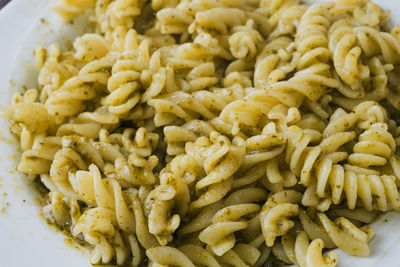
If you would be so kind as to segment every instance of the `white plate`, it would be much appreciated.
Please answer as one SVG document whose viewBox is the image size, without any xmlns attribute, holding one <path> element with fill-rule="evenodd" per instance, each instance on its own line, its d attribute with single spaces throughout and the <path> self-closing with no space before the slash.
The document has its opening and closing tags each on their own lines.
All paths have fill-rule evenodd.
<svg viewBox="0 0 400 267">
<path fill-rule="evenodd" d="M 66 242 L 66 236 L 49 227 L 45 221 L 39 216 L 40 207 L 37 200 L 37 195 L 27 183 L 26 177 L 14 170 L 20 154 L 17 150 L 17 142 L 10 134 L 8 129 L 9 123 L 1 118 L 0 123 L 0 215 L 0 265 L 5 267 L 40 266 L 46 267 L 53 266 L 65 267 L 78 266 L 91 266 L 88 262 L 88 258 L 78 250 L 70 247 Z M 64 26 L 60 18 L 50 11 L 50 3 L 55 0 L 14 0 L 0 12 L 0 105 L 2 110 L 10 101 L 12 92 L 21 90 L 23 86 L 34 87 L 36 78 L 32 52 L 36 45 L 41 43 L 45 46 L 57 40 L 65 41 L 64 36 L 74 37 L 74 30 L 69 26 Z M 44 17 L 45 21 L 39 19 Z"/>
<path fill-rule="evenodd" d="M 0 191 L 0 266 L 12 267 L 27 266 L 57 267 L 84 266 L 89 266 L 87 255 L 67 244 L 66 236 L 49 227 L 45 221 L 40 218 L 37 197 L 27 182 L 26 177 L 14 170 L 20 154 L 17 150 L 16 141 L 9 133 L 8 128 L 9 124 L 5 119 L 0 119 Z M 36 45 L 41 44 L 45 46 L 55 41 L 67 43 L 82 30 L 83 19 L 73 25 L 64 25 L 59 17 L 50 11 L 50 4 L 52 0 L 14 0 L 0 12 L 0 104 L 1 110 L 8 105 L 12 92 L 22 90 L 23 86 L 30 87 L 35 87 L 36 73 L 33 60 L 32 52 Z M 367 258 L 356 258 L 339 251 L 339 266 L 350 266 L 355 267 L 380 265 L 385 266 L 400 266 L 398 251 L 400 251 L 400 213 L 388 213 L 373 224 L 376 234 L 370 244 L 372 255 Z M 396 14 L 400 14 L 400 4 L 395 0 L 377 0 L 376 2 Z M 400 17 L 393 17 L 394 22 L 400 23 Z"/>
</svg>

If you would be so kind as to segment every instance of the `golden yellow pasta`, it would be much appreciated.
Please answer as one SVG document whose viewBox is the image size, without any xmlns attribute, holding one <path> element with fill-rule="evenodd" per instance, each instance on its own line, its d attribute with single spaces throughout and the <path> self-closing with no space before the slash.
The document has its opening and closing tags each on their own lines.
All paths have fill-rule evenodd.
<svg viewBox="0 0 400 267">
<path fill-rule="evenodd" d="M 27 174 L 29 179 L 47 189 L 47 205 L 42 209 L 47 219 L 93 247 L 90 263 L 132 266 L 273 266 L 293 263 L 303 267 L 337 266 L 338 258 L 335 250 L 323 255 L 323 249 L 339 248 L 349 254 L 362 257 L 370 255 L 369 242 L 375 233 L 368 225 L 382 212 L 400 209 L 400 152 L 396 149 L 400 144 L 400 77 L 400 26 L 388 27 L 389 13 L 369 0 L 337 0 L 309 5 L 296 0 L 85 0 L 61 0 L 53 9 L 67 21 L 84 12 L 89 13 L 94 29 L 76 38 L 71 49 L 64 51 L 56 44 L 35 49 L 38 87 L 14 95 L 6 114 L 11 122 L 10 131 L 19 138 L 22 153 L 18 170 Z"/>
</svg>

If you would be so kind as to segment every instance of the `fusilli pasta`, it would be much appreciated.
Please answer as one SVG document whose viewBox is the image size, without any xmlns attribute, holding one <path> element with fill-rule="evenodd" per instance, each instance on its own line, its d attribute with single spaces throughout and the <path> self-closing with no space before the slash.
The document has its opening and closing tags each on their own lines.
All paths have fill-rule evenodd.
<svg viewBox="0 0 400 267">
<path fill-rule="evenodd" d="M 370 250 L 368 243 L 375 233 L 369 225 L 381 211 L 400 210 L 399 182 L 400 178 L 400 129 L 398 118 L 400 107 L 400 25 L 388 30 L 388 13 L 369 0 L 339 0 L 309 5 L 296 0 L 85 0 L 61 0 L 53 8 L 68 22 L 84 11 L 89 14 L 94 29 L 77 38 L 69 50 L 63 52 L 57 44 L 35 49 L 38 88 L 15 94 L 5 115 L 11 120 L 11 132 L 19 138 L 21 157 L 18 170 L 27 174 L 29 179 L 46 187 L 48 201 L 43 211 L 49 221 L 63 228 L 92 247 L 91 263 L 142 266 L 273 266 L 283 263 L 308 267 L 337 266 L 338 259 L 335 250 L 323 255 L 323 249 L 339 248 L 354 256 L 369 256 Z"/>
</svg>

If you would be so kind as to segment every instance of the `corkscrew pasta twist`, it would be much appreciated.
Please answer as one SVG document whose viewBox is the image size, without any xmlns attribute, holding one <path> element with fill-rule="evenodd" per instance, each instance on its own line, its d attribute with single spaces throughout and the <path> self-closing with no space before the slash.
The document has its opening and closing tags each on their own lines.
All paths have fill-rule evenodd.
<svg viewBox="0 0 400 267">
<path fill-rule="evenodd" d="M 96 88 L 87 85 L 93 83 L 99 86 L 105 86 L 109 77 L 109 73 L 107 70 L 111 68 L 114 63 L 114 56 L 109 56 L 89 63 L 80 70 L 78 75 L 69 79 L 57 90 L 49 96 L 45 103 L 49 113 L 53 115 L 60 120 L 66 117 L 75 115 L 84 109 L 84 101 L 92 99 L 96 96 Z"/>
<path fill-rule="evenodd" d="M 306 232 L 302 231 L 297 233 L 296 238 L 289 235 L 286 235 L 281 238 L 281 243 L 276 244 L 273 248 L 272 251 L 277 257 L 283 261 L 288 264 L 295 264 L 301 267 L 312 266 L 336 266 L 338 259 L 335 251 L 329 252 L 327 256 L 323 257 L 322 250 L 324 247 L 324 242 L 320 239 L 315 239 L 310 242 Z"/>
<path fill-rule="evenodd" d="M 291 190 L 285 190 L 275 194 L 270 198 L 267 201 L 262 208 L 260 215 L 261 227 L 264 237 L 266 243 L 270 248 L 274 244 L 276 237 L 286 234 L 288 230 L 294 226 L 294 223 L 285 217 L 294 216 L 298 214 L 299 210 L 297 203 L 300 203 L 301 199 L 301 194 L 295 191 Z"/>
<path fill-rule="evenodd" d="M 245 150 L 243 138 L 235 138 L 232 143 L 231 143 L 227 137 L 215 132 L 210 134 L 210 139 L 203 137 L 198 138 L 195 143 L 187 145 L 186 149 L 188 154 L 195 158 L 196 158 L 196 146 L 203 150 L 201 158 L 197 157 L 200 165 L 204 169 L 206 176 L 197 181 L 195 188 L 198 194 L 198 198 L 191 203 L 191 207 L 197 209 L 211 204 L 219 200 L 224 196 L 225 196 L 232 186 L 232 176 L 239 166 L 232 163 L 243 161 L 246 149 Z"/>
</svg>

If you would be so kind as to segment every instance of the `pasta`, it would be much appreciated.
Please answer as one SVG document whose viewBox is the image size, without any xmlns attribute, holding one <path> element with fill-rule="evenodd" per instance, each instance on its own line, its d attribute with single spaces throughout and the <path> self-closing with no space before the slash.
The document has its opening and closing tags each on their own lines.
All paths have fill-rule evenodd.
<svg viewBox="0 0 400 267">
<path fill-rule="evenodd" d="M 338 258 L 335 250 L 324 253 L 323 249 L 339 248 L 351 255 L 363 257 L 370 255 L 369 241 L 375 236 L 370 224 L 382 212 L 400 209 L 399 179 L 400 173 L 398 116 L 400 109 L 399 85 L 400 51 L 399 24 L 388 30 L 389 13 L 369 0 L 337 0 L 309 5 L 296 0 L 151 0 L 61 0 L 53 8 L 66 22 L 83 12 L 88 13 L 94 29 L 76 38 L 69 50 L 63 51 L 58 44 L 35 49 L 38 87 L 14 94 L 6 115 L 11 122 L 10 130 L 19 140 L 22 154 L 17 168 L 33 182 L 46 188 L 47 205 L 42 209 L 47 219 L 85 242 L 92 248 L 90 263 L 132 266 L 269 266 L 293 264 L 303 267 L 337 266 Z"/>
</svg>

